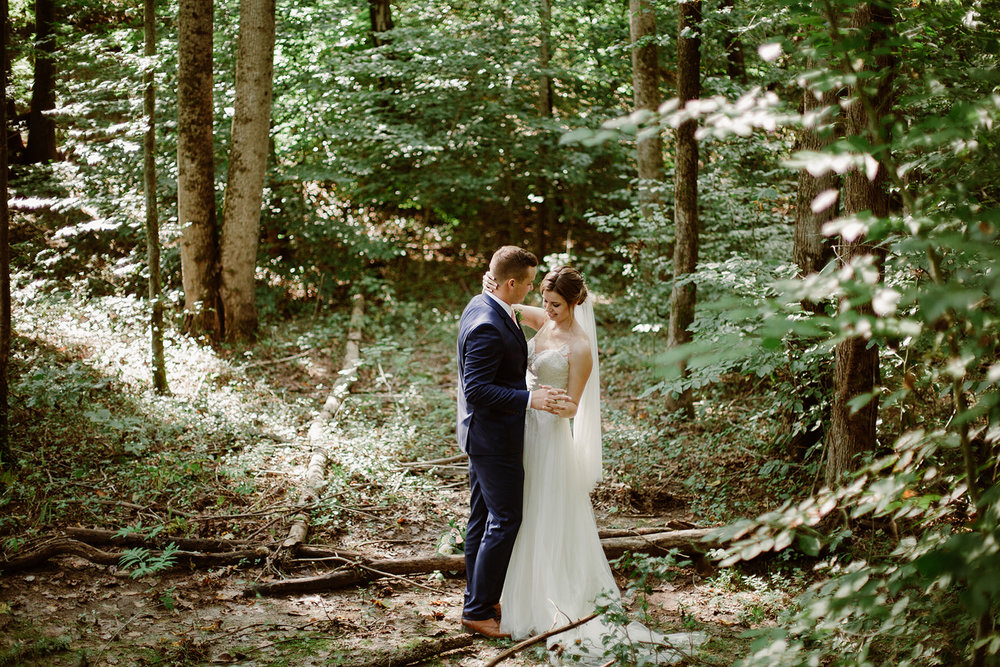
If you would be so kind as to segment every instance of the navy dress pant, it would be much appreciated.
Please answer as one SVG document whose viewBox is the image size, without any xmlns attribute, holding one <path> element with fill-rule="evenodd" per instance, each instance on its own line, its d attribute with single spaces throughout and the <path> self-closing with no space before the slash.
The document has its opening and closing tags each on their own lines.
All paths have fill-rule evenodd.
<svg viewBox="0 0 1000 667">
<path fill-rule="evenodd" d="M 469 476 L 471 488 L 470 516 L 465 541 L 465 550 L 467 583 L 463 617 L 470 620 L 484 620 L 494 617 L 494 606 L 499 602 L 513 546 L 521 523 L 524 473 L 521 452 L 515 455 L 489 456 L 477 455 L 469 457 Z"/>
</svg>

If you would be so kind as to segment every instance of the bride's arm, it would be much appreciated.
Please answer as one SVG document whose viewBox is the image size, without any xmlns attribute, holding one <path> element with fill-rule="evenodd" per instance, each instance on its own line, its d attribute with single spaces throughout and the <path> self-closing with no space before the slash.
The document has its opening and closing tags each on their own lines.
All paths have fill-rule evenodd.
<svg viewBox="0 0 1000 667">
<path fill-rule="evenodd" d="M 522 317 L 522 321 L 533 330 L 538 331 L 542 327 L 546 320 L 546 316 L 545 311 L 541 308 L 533 306 L 529 306 L 524 304 L 515 304 L 513 307 L 515 311 L 520 313 Z"/>
<path fill-rule="evenodd" d="M 554 413 L 561 417 L 568 418 L 574 417 L 588 379 L 592 370 L 593 362 L 589 345 L 586 340 L 574 341 L 570 350 L 569 359 L 569 374 L 567 388 L 568 399 L 560 400 L 557 404 Z"/>
</svg>

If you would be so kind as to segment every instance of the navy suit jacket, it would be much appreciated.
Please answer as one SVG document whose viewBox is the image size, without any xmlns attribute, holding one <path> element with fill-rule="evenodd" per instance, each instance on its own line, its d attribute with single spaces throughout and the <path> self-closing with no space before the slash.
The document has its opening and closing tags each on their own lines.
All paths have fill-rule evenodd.
<svg viewBox="0 0 1000 667">
<path fill-rule="evenodd" d="M 490 297 L 480 294 L 471 299 L 464 311 L 459 324 L 458 347 L 459 379 L 458 394 L 457 436 L 460 449 L 470 455 L 511 455 L 520 459 L 523 448 L 525 414 L 529 396 L 526 386 L 527 346 L 523 332 L 513 319 Z"/>
</svg>

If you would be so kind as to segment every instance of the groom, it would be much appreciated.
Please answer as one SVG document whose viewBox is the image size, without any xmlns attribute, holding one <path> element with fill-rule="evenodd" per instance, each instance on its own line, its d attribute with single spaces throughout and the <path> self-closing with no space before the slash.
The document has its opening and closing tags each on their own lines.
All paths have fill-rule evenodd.
<svg viewBox="0 0 1000 667">
<path fill-rule="evenodd" d="M 471 631 L 493 638 L 507 637 L 499 627 L 499 602 L 508 563 L 521 521 L 524 471 L 522 461 L 525 413 L 528 406 L 541 410 L 550 410 L 553 400 L 565 391 L 545 387 L 529 392 L 526 387 L 527 347 L 524 335 L 514 316 L 512 305 L 521 303 L 533 286 L 538 263 L 534 254 L 514 246 L 505 246 L 494 252 L 489 268 L 498 285 L 493 293 L 482 293 L 472 298 L 460 319 L 458 341 L 459 382 L 458 395 L 457 438 L 462 451 L 468 454 L 471 493 L 470 512 L 465 543 L 467 585 L 461 624 Z"/>
</svg>

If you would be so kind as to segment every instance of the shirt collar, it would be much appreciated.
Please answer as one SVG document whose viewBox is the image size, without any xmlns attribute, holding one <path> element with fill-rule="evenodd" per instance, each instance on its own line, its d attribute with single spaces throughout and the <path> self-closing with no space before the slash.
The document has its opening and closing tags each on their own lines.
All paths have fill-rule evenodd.
<svg viewBox="0 0 1000 667">
<path fill-rule="evenodd" d="M 507 313 L 509 317 L 514 317 L 514 312 L 512 306 L 501 299 L 494 294 L 490 292 L 484 292 L 485 295 L 491 298 L 502 306 Z"/>
</svg>

